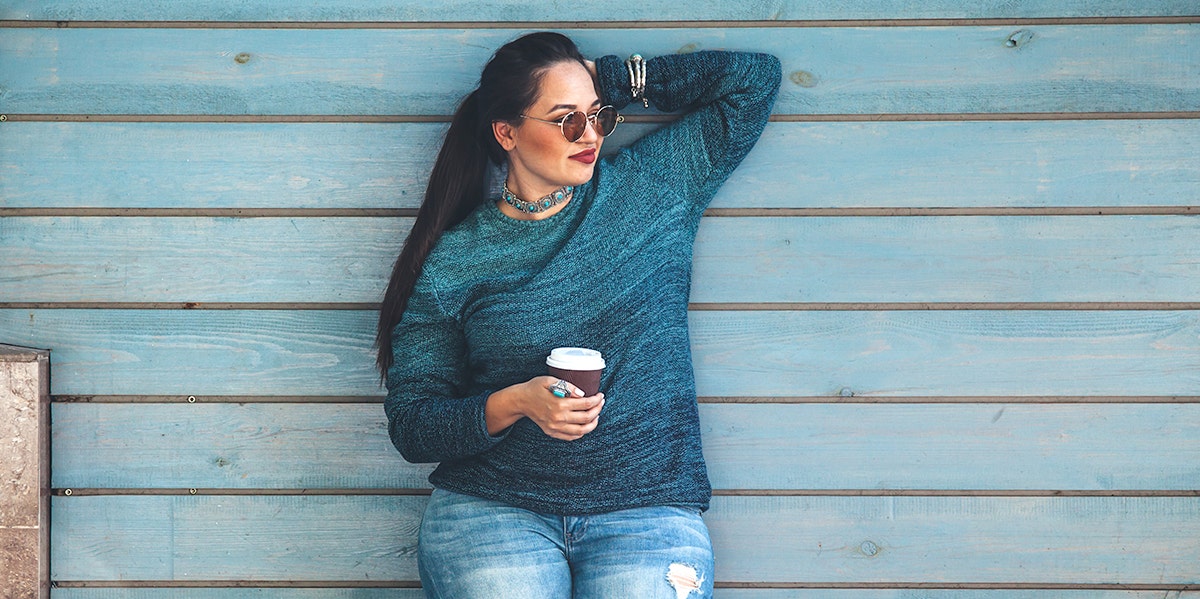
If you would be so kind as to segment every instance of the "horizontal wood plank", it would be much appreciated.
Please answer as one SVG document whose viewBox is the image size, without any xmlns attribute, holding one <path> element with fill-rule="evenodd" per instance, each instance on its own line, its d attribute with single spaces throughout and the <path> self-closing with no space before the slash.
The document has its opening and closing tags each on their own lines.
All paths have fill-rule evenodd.
<svg viewBox="0 0 1200 599">
<path fill-rule="evenodd" d="M 1032 589 L 1024 590 L 1002 589 L 968 589 L 964 590 L 928 588 L 914 589 L 885 589 L 867 588 L 851 589 L 835 588 L 813 589 L 771 589 L 717 588 L 714 593 L 714 599 L 1200 599 L 1200 592 L 1104 590 L 1092 588 L 1084 590 L 1060 589 Z"/>
<path fill-rule="evenodd" d="M 139 588 L 121 587 L 115 588 L 59 587 L 52 590 L 50 599 L 426 599 L 423 591 L 418 588 L 354 588 L 347 584 L 347 588 L 258 588 L 242 586 L 235 588 Z M 1138 594 L 1116 594 L 1102 599 L 1143 599 Z M 1161 593 L 1152 598 L 1148 593 L 1144 599 L 1161 599 Z M 765 595 L 762 599 L 776 599 Z M 742 599 L 735 594 L 731 599 Z"/>
<path fill-rule="evenodd" d="M 425 593 L 419 588 L 355 588 L 347 585 L 348 588 L 257 588 L 240 586 L 236 588 L 143 588 L 117 587 L 113 588 L 61 587 L 50 590 L 50 599 L 260 599 L 425 599 Z M 1103 599 L 1143 599 L 1139 594 L 1115 594 Z M 1152 598 L 1147 594 L 1144 599 L 1162 599 L 1162 592 Z M 731 599 L 740 599 L 735 595 Z"/>
<path fill-rule="evenodd" d="M 582 19 L 637 21 L 910 19 L 1195 16 L 1198 9 L 1188 0 L 1027 0 L 1019 3 L 951 0 L 928 0 L 921 2 L 870 0 L 850 3 L 789 0 L 767 4 L 738 5 L 718 0 L 704 0 L 685 3 L 583 0 L 567 6 L 550 3 L 527 3 L 514 0 L 498 0 L 484 3 L 468 0 L 445 0 L 437 3 L 376 0 L 329 0 L 319 3 L 298 3 L 288 0 L 261 0 L 250 4 L 233 0 L 145 0 L 118 2 L 99 0 L 10 0 L 0 7 L 0 19 L 87 21 L 307 21 L 330 22 L 493 21 L 578 21 Z"/>
<path fill-rule="evenodd" d="M 827 490 L 832 489 L 997 490 L 1200 490 L 1200 404 L 1001 404 L 701 404 L 700 409 L 704 452 L 715 489 Z M 405 463 L 391 445 L 380 404 L 130 404 L 60 403 L 53 406 L 53 488 L 355 489 L 426 488 L 431 466 Z"/>
<path fill-rule="evenodd" d="M 1200 120 L 1154 120 L 770 123 L 755 148 L 713 201 L 714 208 L 1186 206 L 1196 204 L 1195 187 L 1200 174 Z M 426 179 L 446 126 L 440 123 L 168 123 L 6 122 L 0 140 L 0 207 L 193 208 L 414 208 L 420 205 Z M 658 126 L 630 122 L 619 127 L 603 146 L 610 153 Z"/>
<path fill-rule="evenodd" d="M 1025 216 L 742 218 L 706 218 L 695 245 L 693 303 L 800 302 L 1193 302 L 1200 273 L 1200 220 L 1188 215 L 1154 216 Z M 379 303 L 393 262 L 413 221 L 409 218 L 268 218 L 17 217 L 0 219 L 1 302 L 190 302 Z"/>
<path fill-rule="evenodd" d="M 717 582 L 942 582 L 997 583 L 1037 581 L 1043 583 L 1195 584 L 1200 581 L 1194 565 L 1200 561 L 1200 498 L 716 497 L 705 517 L 713 537 Z M 416 580 L 416 532 L 425 497 L 386 496 L 257 497 L 253 496 L 99 496 L 54 498 L 52 578 L 64 580 Z"/>
<path fill-rule="evenodd" d="M 690 318 L 698 394 L 705 396 L 893 396 L 1192 395 L 1200 384 L 1200 312 L 1192 311 L 803 311 L 693 312 Z M 109 310 L 38 310 L 0 309 L 0 338 L 9 343 L 53 350 L 53 394 L 88 395 L 186 394 L 202 395 L 371 395 L 380 393 L 372 363 L 376 312 L 340 310 L 281 311 Z"/>
<path fill-rule="evenodd" d="M 1200 599 L 1200 592 L 1129 591 L 1088 589 L 1084 590 L 1011 590 L 877 589 L 751 589 L 718 587 L 714 592 L 714 599 Z M 425 595 L 418 589 L 330 588 L 312 589 L 277 588 L 75 588 L 61 586 L 52 590 L 50 599 L 406 599 L 422 599 Z"/>
<path fill-rule="evenodd" d="M 106 487 L 114 488 L 430 488 L 426 479 L 433 465 L 413 465 L 403 461 L 389 440 L 382 404 L 58 404 L 54 405 L 52 486 L 58 488 Z"/>
<path fill-rule="evenodd" d="M 514 29 L 460 30 L 115 29 L 17 28 L 0 37 L 0 73 L 4 73 L 0 112 L 41 114 L 404 115 L 445 115 L 474 87 L 483 64 L 497 47 L 522 32 Z M 921 27 L 571 30 L 586 55 L 625 54 L 633 47 L 648 56 L 712 48 L 734 48 L 775 53 L 784 64 L 784 85 L 774 110 L 778 114 L 819 114 L 1062 113 L 1192 111 L 1200 102 L 1200 24 L 1179 23 L 1151 25 L 1028 26 L 1013 45 L 1014 27 Z"/>
<path fill-rule="evenodd" d="M 1163 583 L 1170 581 L 1193 583 L 1200 576 L 1194 567 L 1200 558 L 1200 521 L 1194 512 L 1200 505 L 1194 497 L 1174 501 L 1143 498 L 1021 499 L 896 497 L 878 501 L 847 501 L 843 498 L 719 498 L 705 518 L 711 532 L 718 561 L 716 580 L 745 581 L 840 581 L 1014 582 Z"/>
</svg>

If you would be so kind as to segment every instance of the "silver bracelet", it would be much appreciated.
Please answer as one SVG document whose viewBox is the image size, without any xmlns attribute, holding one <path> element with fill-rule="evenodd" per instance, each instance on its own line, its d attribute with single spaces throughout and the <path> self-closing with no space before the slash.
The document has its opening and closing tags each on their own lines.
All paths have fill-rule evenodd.
<svg viewBox="0 0 1200 599">
<path fill-rule="evenodd" d="M 646 75 L 646 61 L 638 54 L 633 54 L 625 62 L 630 78 L 630 85 L 631 95 L 633 100 L 641 100 L 645 108 L 649 107 L 648 100 L 645 95 Z"/>
</svg>

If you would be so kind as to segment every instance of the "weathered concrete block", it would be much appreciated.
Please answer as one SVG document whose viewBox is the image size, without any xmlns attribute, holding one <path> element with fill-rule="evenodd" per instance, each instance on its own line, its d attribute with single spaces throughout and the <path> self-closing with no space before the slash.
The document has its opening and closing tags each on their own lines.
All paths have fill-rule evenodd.
<svg viewBox="0 0 1200 599">
<path fill-rule="evenodd" d="M 0 345 L 0 587 L 4 599 L 48 598 L 49 543 L 49 351 Z"/>
</svg>

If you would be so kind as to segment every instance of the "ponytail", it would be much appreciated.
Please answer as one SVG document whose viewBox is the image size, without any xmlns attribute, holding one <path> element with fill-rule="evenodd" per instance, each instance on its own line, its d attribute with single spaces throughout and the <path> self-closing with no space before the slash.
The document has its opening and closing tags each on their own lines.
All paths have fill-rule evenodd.
<svg viewBox="0 0 1200 599">
<path fill-rule="evenodd" d="M 487 191 L 489 158 L 487 148 L 479 141 L 480 127 L 477 89 L 464 99 L 454 116 L 430 176 L 424 199 L 412 228 L 394 265 L 380 312 L 376 339 L 378 367 L 384 377 L 392 363 L 392 331 L 401 318 L 427 257 L 444 231 L 463 221 L 483 199 Z M 488 122 L 487 132 L 490 137 L 491 128 Z"/>
<path fill-rule="evenodd" d="M 506 162 L 507 154 L 494 137 L 491 124 L 496 121 L 518 122 L 520 114 L 535 102 L 542 76 L 549 67 L 563 61 L 586 62 L 574 43 L 566 36 L 550 32 L 539 32 L 526 35 L 506 44 L 495 53 L 482 72 L 479 87 L 465 98 L 454 115 L 430 176 L 422 204 L 413 227 L 393 268 L 380 311 L 376 338 L 377 366 L 385 379 L 393 361 L 392 332 L 401 319 L 426 259 L 444 232 L 463 221 L 487 197 L 489 162 L 500 166 Z"/>
</svg>

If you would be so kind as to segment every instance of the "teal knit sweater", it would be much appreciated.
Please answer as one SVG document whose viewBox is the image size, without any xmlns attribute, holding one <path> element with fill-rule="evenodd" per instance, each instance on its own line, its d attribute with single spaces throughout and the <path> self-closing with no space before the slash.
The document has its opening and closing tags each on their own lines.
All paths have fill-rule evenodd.
<svg viewBox="0 0 1200 599">
<path fill-rule="evenodd" d="M 681 118 L 598 162 L 592 180 L 580 186 L 562 211 L 545 220 L 525 221 L 504 216 L 491 198 L 442 237 L 427 260 L 393 338 L 394 363 L 388 372 L 385 408 L 392 442 L 409 462 L 441 462 L 429 479 L 434 486 L 547 513 L 575 515 L 654 505 L 676 505 L 707 509 L 711 493 L 702 453 L 688 330 L 688 306 L 693 242 L 704 208 L 761 135 L 780 85 L 780 62 L 772 55 L 709 51 L 652 58 L 647 65 L 646 97 L 661 111 L 685 111 Z M 558 346 L 581 346 L 601 350 L 607 363 L 600 386 L 607 399 L 594 431 L 572 442 L 553 439 L 527 418 L 494 437 L 486 431 L 484 401 L 495 391 L 546 373 L 545 356 Z M 596 62 L 604 102 L 621 109 L 632 101 L 623 59 L 605 55 Z"/>
</svg>

